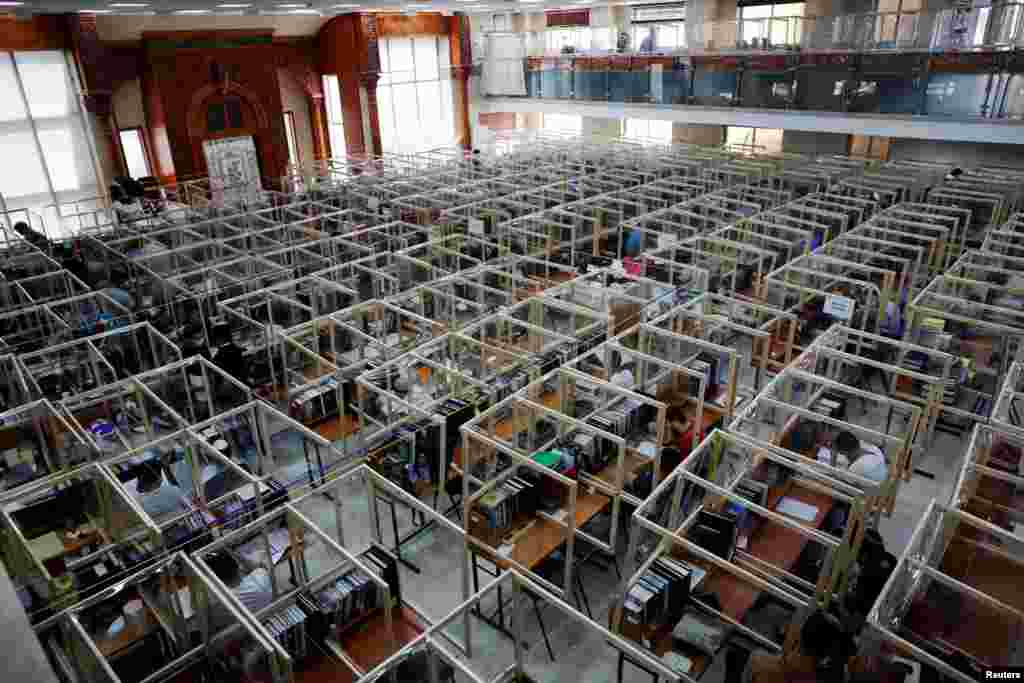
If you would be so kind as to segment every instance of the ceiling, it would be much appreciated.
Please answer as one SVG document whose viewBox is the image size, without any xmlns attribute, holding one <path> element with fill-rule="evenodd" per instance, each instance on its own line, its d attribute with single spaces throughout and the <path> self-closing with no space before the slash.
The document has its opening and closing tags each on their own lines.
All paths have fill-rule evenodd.
<svg viewBox="0 0 1024 683">
<path fill-rule="evenodd" d="M 228 17 L 261 16 L 329 17 L 349 12 L 368 11 L 435 11 L 475 13 L 510 12 L 526 12 L 557 8 L 576 8 L 614 4 L 623 4 L 623 0 L 498 0 L 201 0 L 0 0 L 0 10 L 22 15 L 71 12 L 91 12 L 108 15 L 207 17 L 222 16 Z"/>
</svg>

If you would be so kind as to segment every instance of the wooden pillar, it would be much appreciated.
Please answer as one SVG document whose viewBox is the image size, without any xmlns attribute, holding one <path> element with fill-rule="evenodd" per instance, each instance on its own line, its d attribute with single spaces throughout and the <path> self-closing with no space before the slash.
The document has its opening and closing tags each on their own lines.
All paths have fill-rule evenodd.
<svg viewBox="0 0 1024 683">
<path fill-rule="evenodd" d="M 83 97 L 85 107 L 88 113 L 93 115 L 96 128 L 97 152 L 100 164 L 105 173 L 109 173 L 112 177 L 104 179 L 111 182 L 114 176 L 123 176 L 128 174 L 119 137 L 119 132 L 113 110 L 112 99 L 112 94 L 108 92 L 91 92 Z M 98 147 L 103 144 L 103 148 Z"/>
<path fill-rule="evenodd" d="M 365 153 L 375 156 L 382 153 L 382 145 L 377 97 L 377 87 L 380 76 L 378 71 L 363 73 L 360 80 L 366 99 L 366 114 L 370 136 Z"/>
<path fill-rule="evenodd" d="M 308 99 L 311 121 L 314 155 L 314 159 L 323 159 L 330 158 L 334 152 L 331 148 L 324 93 L 309 95 Z M 343 154 L 345 150 L 338 150 Z"/>
<path fill-rule="evenodd" d="M 472 128 L 470 118 L 470 95 L 469 84 L 472 71 L 472 53 L 469 17 L 464 14 L 457 14 L 449 18 L 449 37 L 453 106 L 456 144 L 468 150 L 472 149 Z"/>
</svg>

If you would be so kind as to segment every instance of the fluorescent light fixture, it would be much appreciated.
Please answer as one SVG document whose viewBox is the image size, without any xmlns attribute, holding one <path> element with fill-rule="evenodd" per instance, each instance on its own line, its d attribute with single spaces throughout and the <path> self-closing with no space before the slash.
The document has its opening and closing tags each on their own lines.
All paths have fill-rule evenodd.
<svg viewBox="0 0 1024 683">
<path fill-rule="evenodd" d="M 357 8 L 361 6 L 357 4 L 337 4 L 332 6 L 331 5 L 331 9 L 346 9 Z"/>
<path fill-rule="evenodd" d="M 218 8 L 229 9 L 242 9 L 252 7 L 252 3 L 225 3 L 216 5 Z"/>
<path fill-rule="evenodd" d="M 315 9 L 307 8 L 303 8 L 301 9 L 295 9 L 285 12 L 286 14 L 299 15 L 320 15 L 320 11 Z"/>
<path fill-rule="evenodd" d="M 109 7 L 114 8 L 144 8 L 149 6 L 149 3 L 122 2 L 117 2 L 113 3 L 109 3 Z"/>
<path fill-rule="evenodd" d="M 107 9 L 84 9 L 79 11 L 80 14 L 109 14 L 113 12 L 113 10 Z"/>
<path fill-rule="evenodd" d="M 178 15 L 199 15 L 212 13 L 210 9 L 184 9 L 182 10 L 178 10 L 173 12 L 173 14 Z"/>
<path fill-rule="evenodd" d="M 24 2 L 11 0 L 9 1 L 4 1 L 0 2 L 0 7 L 19 7 L 24 5 Z"/>
<path fill-rule="evenodd" d="M 290 8 L 297 9 L 305 8 L 308 6 L 304 3 L 278 3 L 277 7 L 286 9 Z"/>
</svg>

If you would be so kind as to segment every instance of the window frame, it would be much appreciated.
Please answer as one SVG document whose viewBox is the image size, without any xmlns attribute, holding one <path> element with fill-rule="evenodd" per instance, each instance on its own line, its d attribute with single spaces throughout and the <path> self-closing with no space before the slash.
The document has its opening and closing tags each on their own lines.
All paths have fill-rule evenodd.
<svg viewBox="0 0 1024 683">
<path fill-rule="evenodd" d="M 39 178 L 31 193 L 4 193 L 4 208 L 8 211 L 46 211 L 81 201 L 109 197 L 104 183 L 110 179 L 105 178 L 98 158 L 87 112 L 81 100 L 82 90 L 77 69 L 69 50 L 27 50 L 5 49 L 0 52 L 10 62 L 12 92 L 8 94 L 19 102 L 23 109 L 16 117 L 6 118 L 2 124 L 8 134 L 25 136 L 34 150 L 33 164 L 37 162 Z M 66 111 L 58 114 L 41 111 L 33 112 L 34 100 L 33 87 L 26 80 L 35 66 L 27 55 L 39 56 L 40 53 L 51 55 L 55 64 L 62 66 L 63 84 L 67 89 Z M 71 154 L 74 158 L 74 187 L 63 187 L 63 178 L 52 169 L 55 162 L 44 136 L 55 131 L 66 131 L 73 145 Z M 59 225 L 57 229 L 64 235 L 64 227 Z M 8 188 L 0 188 L 1 193 Z"/>
<path fill-rule="evenodd" d="M 324 105 L 327 127 L 327 141 L 330 148 L 330 158 L 347 157 L 347 140 L 344 122 L 344 112 L 341 91 L 341 84 L 337 74 L 323 74 L 321 80 L 324 97 Z M 341 142 L 341 149 L 336 148 L 336 142 Z M 336 130 L 341 140 L 335 140 Z M 331 88 L 331 78 L 336 86 Z M 337 99 L 332 96 L 336 91 Z M 337 120 L 332 116 L 337 113 Z"/>
<path fill-rule="evenodd" d="M 126 172 L 131 173 L 124 147 L 124 133 L 133 132 L 137 134 L 142 150 L 147 172 L 145 177 L 154 177 L 154 167 L 152 161 L 152 156 L 149 147 L 149 143 L 145 128 L 144 126 L 118 127 L 118 142 L 121 156 Z"/>
<path fill-rule="evenodd" d="M 414 93 L 417 123 L 423 123 L 425 103 L 421 95 L 425 84 L 436 84 L 441 110 L 442 120 L 447 118 L 451 125 L 449 140 L 444 146 L 454 145 L 456 137 L 456 124 L 454 103 L 452 98 L 450 48 L 452 39 L 446 33 L 387 37 L 380 40 L 377 46 L 381 53 L 382 76 L 377 89 L 378 112 L 384 105 L 391 109 L 385 115 L 390 127 L 386 132 L 382 124 L 381 131 L 381 153 L 415 154 L 429 151 L 438 147 L 432 143 L 423 148 L 407 146 L 405 140 L 420 137 L 404 138 L 399 133 L 399 109 L 395 93 L 404 90 Z M 416 39 L 432 39 L 437 57 L 437 79 L 417 80 Z M 395 41 L 409 41 L 411 53 L 411 79 L 396 80 L 391 69 L 391 49 Z"/>
<path fill-rule="evenodd" d="M 295 123 L 295 116 L 293 110 L 285 110 L 282 114 L 285 129 L 286 143 L 288 147 L 290 164 L 293 166 L 300 166 L 302 162 L 301 149 L 299 148 L 297 131 Z"/>
<path fill-rule="evenodd" d="M 748 126 L 726 126 L 726 131 L 724 137 L 725 146 L 734 145 L 747 149 L 754 154 L 781 154 L 784 149 L 784 138 L 785 129 L 764 128 Z M 765 130 L 779 131 L 783 134 L 779 136 L 779 145 L 778 149 L 758 149 L 758 131 Z M 735 129 L 751 130 L 751 139 L 749 143 L 745 143 L 729 142 L 729 131 Z"/>
<path fill-rule="evenodd" d="M 738 38 L 743 41 L 752 39 L 744 36 L 744 9 L 756 7 L 760 8 L 769 7 L 769 13 L 767 17 L 754 17 L 749 21 L 768 20 L 768 34 L 771 38 L 772 26 L 769 20 L 795 17 L 801 19 L 806 16 L 806 0 L 795 0 L 782 2 L 749 2 L 737 5 Z M 800 14 L 778 13 L 778 8 L 800 5 L 801 9 Z M 800 44 L 803 37 L 803 26 L 799 24 L 793 37 L 794 44 Z M 790 37 L 786 35 L 787 43 Z M 773 45 L 777 42 L 772 40 Z"/>
</svg>

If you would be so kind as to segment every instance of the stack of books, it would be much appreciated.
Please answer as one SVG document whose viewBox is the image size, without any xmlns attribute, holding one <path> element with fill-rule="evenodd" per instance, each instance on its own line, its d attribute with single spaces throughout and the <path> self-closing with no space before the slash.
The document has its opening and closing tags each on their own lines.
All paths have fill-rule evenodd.
<svg viewBox="0 0 1024 683">
<path fill-rule="evenodd" d="M 526 511 L 521 504 L 525 501 L 520 495 L 533 489 L 533 484 L 519 477 L 512 477 L 497 489 L 490 492 L 478 501 L 476 509 L 483 516 L 483 520 L 487 527 L 494 529 L 506 529 L 510 527 L 518 514 Z"/>
<path fill-rule="evenodd" d="M 321 611 L 330 615 L 334 626 L 338 628 L 345 628 L 357 617 L 379 606 L 379 597 L 376 585 L 368 576 L 357 570 L 351 570 L 315 595 L 317 604 Z"/>
<path fill-rule="evenodd" d="M 682 612 L 692 589 L 703 575 L 694 573 L 695 568 L 683 562 L 667 557 L 663 557 L 656 560 L 651 566 L 629 590 L 624 603 L 624 617 L 627 623 L 656 625 L 677 619 Z"/>
</svg>

